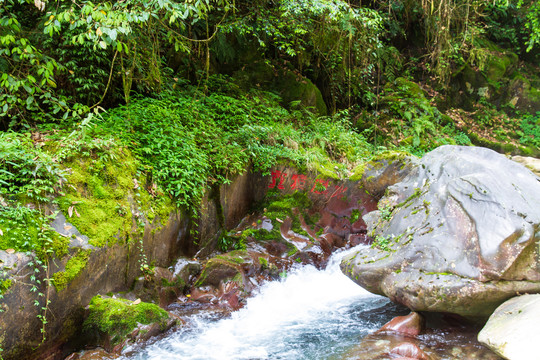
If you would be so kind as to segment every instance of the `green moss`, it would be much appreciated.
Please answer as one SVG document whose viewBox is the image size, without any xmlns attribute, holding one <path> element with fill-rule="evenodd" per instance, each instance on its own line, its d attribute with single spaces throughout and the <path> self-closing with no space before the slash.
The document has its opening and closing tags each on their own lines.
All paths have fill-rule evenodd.
<svg viewBox="0 0 540 360">
<path fill-rule="evenodd" d="M 273 240 L 279 240 L 281 239 L 281 235 L 279 229 L 280 228 L 274 227 L 271 232 L 264 229 L 259 229 L 255 235 L 254 236 L 256 240 L 264 241 Z"/>
<path fill-rule="evenodd" d="M 230 278 L 234 278 L 240 273 L 240 265 L 247 261 L 248 254 L 244 251 L 239 252 L 233 252 L 233 256 L 219 255 L 210 259 L 205 265 L 201 274 L 193 286 L 198 287 L 209 285 L 217 286 L 217 282 L 224 280 L 223 273 L 226 272 Z M 242 284 L 241 275 L 239 284 Z M 216 278 L 215 276 L 217 271 L 218 277 Z"/>
<path fill-rule="evenodd" d="M 369 161 L 360 164 L 355 167 L 352 173 L 353 174 L 349 176 L 349 180 L 354 181 L 360 181 L 363 177 L 366 171 L 370 169 L 378 169 L 382 168 L 386 164 L 391 164 L 397 161 L 403 161 L 412 155 L 408 152 L 404 151 L 384 151 L 374 155 Z M 369 181 L 371 177 L 368 177 L 367 181 Z"/>
<path fill-rule="evenodd" d="M 258 257 L 259 263 L 263 269 L 267 269 L 269 266 L 268 261 L 267 259 L 263 257 L 259 257 L 259 259 Z"/>
<path fill-rule="evenodd" d="M 166 311 L 153 304 L 144 302 L 134 305 L 131 301 L 123 299 L 102 298 L 100 295 L 93 297 L 89 305 L 89 314 L 84 323 L 84 329 L 87 331 L 98 331 L 109 335 L 113 344 L 120 342 L 124 337 L 136 328 L 138 324 L 145 324 L 159 323 L 164 330 L 169 317 Z"/>
<path fill-rule="evenodd" d="M 410 202 L 415 199 L 421 196 L 422 194 L 422 189 L 420 188 L 415 188 L 413 193 L 402 202 L 396 205 L 395 207 L 400 207 L 405 206 L 407 207 Z"/>
<path fill-rule="evenodd" d="M 337 165 L 331 162 L 324 163 L 316 162 L 315 161 L 314 168 L 323 178 L 328 178 L 338 180 L 340 179 L 339 175 L 336 173 L 336 169 Z"/>
<path fill-rule="evenodd" d="M 53 282 L 57 291 L 63 290 L 67 285 L 70 282 L 77 277 L 82 270 L 86 267 L 91 250 L 80 250 L 71 258 L 67 261 L 64 271 L 55 273 L 53 276 Z"/>
<path fill-rule="evenodd" d="M 1 280 L 0 281 L 0 300 L 2 296 L 2 295 L 6 293 L 12 285 L 13 283 L 12 279 L 3 279 Z"/>
<path fill-rule="evenodd" d="M 131 229 L 131 207 L 128 200 L 135 176 L 134 159 L 129 156 L 125 156 L 115 163 L 93 164 L 91 159 L 80 158 L 66 165 L 71 168 L 71 174 L 68 178 L 68 182 L 73 186 L 65 196 L 58 199 L 59 206 L 66 215 L 72 210 L 72 216 L 70 220 L 81 232 L 89 237 L 89 241 L 92 245 L 100 247 L 113 244 L 128 233 Z"/>
<path fill-rule="evenodd" d="M 394 80 L 394 86 L 400 89 L 401 91 L 405 92 L 415 98 L 421 98 L 425 97 L 423 92 L 419 85 L 407 79 L 402 77 L 399 77 Z"/>
<path fill-rule="evenodd" d="M 525 91 L 525 94 L 530 102 L 532 102 L 536 103 L 540 102 L 540 90 L 534 87 L 530 87 L 529 89 Z"/>
<path fill-rule="evenodd" d="M 359 220 L 361 216 L 361 214 L 359 210 L 357 209 L 353 209 L 351 213 L 350 222 L 352 224 Z"/>
<path fill-rule="evenodd" d="M 300 101 L 301 104 L 309 109 L 315 110 L 319 115 L 327 115 L 327 108 L 320 91 L 308 78 L 303 78 L 298 82 L 298 77 L 294 72 L 286 71 L 277 79 L 276 86 L 280 88 L 284 102 L 288 104 L 294 101 Z"/>
<path fill-rule="evenodd" d="M 308 235 L 301 227 L 298 217 L 294 214 L 292 209 L 296 208 L 300 210 L 307 210 L 312 207 L 312 203 L 306 192 L 297 192 L 282 197 L 270 202 L 267 206 L 267 210 L 264 215 L 272 220 L 278 219 L 283 220 L 288 216 L 292 219 L 292 230 L 299 234 Z M 303 212 L 304 218 L 307 224 L 314 224 L 316 221 L 315 217 L 311 217 L 305 212 Z"/>
<path fill-rule="evenodd" d="M 237 264 L 242 264 L 250 260 L 251 258 L 247 252 L 248 251 L 242 250 L 235 250 L 230 252 L 216 256 L 216 258 L 220 259 Z"/>
<path fill-rule="evenodd" d="M 385 151 L 376 155 L 376 157 L 372 160 L 388 160 L 388 163 L 391 164 L 396 161 L 400 161 L 404 160 L 410 156 L 411 154 L 407 152 L 403 151 Z"/>
<path fill-rule="evenodd" d="M 127 149 L 117 149 L 113 161 L 95 161 L 90 158 L 78 158 L 64 165 L 72 172 L 67 179 L 71 185 L 66 195 L 58 199 L 58 203 L 62 211 L 67 215 L 71 208 L 72 214 L 70 220 L 80 232 L 88 236 L 90 244 L 99 247 L 113 244 L 122 239 L 127 239 L 129 234 L 135 232 L 132 209 L 136 209 L 137 220 L 140 225 L 144 225 L 143 219 L 153 222 L 156 218 L 160 219 L 162 225 L 167 223 L 170 213 L 176 208 L 168 196 L 158 196 L 152 197 L 141 185 L 135 186 L 135 184 L 143 184 L 147 181 L 137 172 L 138 162 Z"/>
<path fill-rule="evenodd" d="M 366 163 L 361 163 L 363 164 L 358 165 L 353 169 L 352 173 L 353 174 L 349 176 L 349 180 L 353 181 L 357 181 L 361 180 L 366 169 Z"/>
</svg>

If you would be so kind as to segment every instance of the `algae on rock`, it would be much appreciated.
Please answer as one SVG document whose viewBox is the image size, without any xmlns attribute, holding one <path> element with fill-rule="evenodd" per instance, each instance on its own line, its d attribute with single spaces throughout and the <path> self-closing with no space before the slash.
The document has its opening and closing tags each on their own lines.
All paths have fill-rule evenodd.
<svg viewBox="0 0 540 360">
<path fill-rule="evenodd" d="M 113 344 L 119 343 L 132 331 L 140 324 L 147 325 L 145 324 L 159 323 L 160 327 L 165 330 L 169 317 L 168 313 L 155 304 L 143 302 L 136 303 L 129 300 L 117 298 L 105 298 L 98 295 L 93 298 L 88 306 L 89 310 L 89 314 L 83 325 L 87 333 L 97 332 L 99 337 L 103 335 L 108 336 Z"/>
</svg>

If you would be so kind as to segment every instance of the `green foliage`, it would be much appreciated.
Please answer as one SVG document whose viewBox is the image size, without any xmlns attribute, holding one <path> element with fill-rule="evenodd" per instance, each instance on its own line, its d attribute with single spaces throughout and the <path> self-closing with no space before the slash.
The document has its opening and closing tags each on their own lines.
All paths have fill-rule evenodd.
<svg viewBox="0 0 540 360">
<path fill-rule="evenodd" d="M 391 245 L 391 240 L 392 240 L 390 236 L 383 236 L 377 235 L 373 242 L 371 246 L 373 248 L 377 248 L 383 251 L 390 251 L 392 250 Z"/>
<path fill-rule="evenodd" d="M 423 92 L 417 84 L 403 78 L 397 78 L 394 82 L 387 84 L 381 102 L 385 109 L 383 110 L 389 118 L 385 121 L 387 126 L 391 127 L 393 132 L 390 137 L 394 139 L 400 139 L 400 146 L 410 146 L 413 153 L 417 153 L 422 152 L 434 147 L 431 139 L 439 133 L 439 124 L 441 115 L 437 108 L 430 103 L 425 97 Z"/>
<path fill-rule="evenodd" d="M 39 211 L 17 204 L 14 206 L 0 206 L 0 229 L 2 233 L 0 237 L 0 249 L 12 249 L 23 252 L 28 251 L 33 251 L 37 253 L 39 257 L 43 259 L 54 253 L 60 257 L 67 253 L 67 248 L 69 240 L 58 235 L 50 226 L 51 217 L 46 217 Z"/>
<path fill-rule="evenodd" d="M 133 83 L 141 90 L 159 90 L 162 70 L 160 42 L 171 44 L 176 50 L 189 50 L 188 27 L 207 18 L 211 12 L 227 12 L 230 6 L 227 0 L 220 0 L 209 2 L 177 2 L 168 0 L 152 1 L 129 0 L 120 2 L 94 2 L 85 0 L 77 3 L 66 1 L 55 2 L 20 0 L 5 0 L 0 8 L 0 74 L 0 126 L 6 128 L 24 126 L 44 120 L 49 122 L 70 117 L 80 120 L 92 109 L 103 101 L 115 74 L 123 85 L 115 87 L 122 90 L 127 102 Z M 120 62 L 121 72 L 113 72 L 116 59 Z M 116 99 L 119 92 L 113 90 Z"/>
<path fill-rule="evenodd" d="M 536 115 L 529 114 L 525 115 L 522 120 L 520 125 L 521 129 L 521 134 L 520 142 L 521 144 L 533 146 L 540 149 L 540 112 L 536 112 Z"/>
<path fill-rule="evenodd" d="M 540 3 L 536 1 L 517 0 L 517 6 L 526 8 L 526 12 L 525 29 L 527 30 L 528 34 L 527 48 L 526 51 L 528 52 L 536 46 L 540 46 Z"/>
<path fill-rule="evenodd" d="M 143 302 L 135 304 L 128 300 L 123 299 L 105 298 L 98 296 L 93 297 L 89 305 L 89 314 L 85 321 L 83 326 L 87 332 L 97 331 L 109 335 L 112 343 L 116 344 L 121 341 L 124 337 L 136 328 L 138 324 L 145 324 L 160 323 L 163 329 L 169 316 L 166 311 L 154 304 Z"/>
<path fill-rule="evenodd" d="M 292 114 L 279 106 L 275 96 L 260 92 L 240 93 L 234 96 L 222 94 L 219 89 L 227 90 L 226 79 L 212 76 L 208 84 L 216 90 L 206 97 L 195 88 L 184 85 L 184 90 L 164 93 L 157 99 L 135 97 L 129 106 L 120 107 L 106 114 L 99 124 L 103 131 L 116 134 L 122 138 L 123 143 L 131 149 L 146 168 L 149 178 L 161 185 L 164 190 L 176 199 L 178 205 L 194 210 L 199 203 L 207 183 L 227 183 L 232 175 L 243 172 L 250 162 L 255 170 L 268 173 L 269 169 L 283 159 L 288 159 L 301 168 L 316 168 L 323 164 L 333 169 L 332 161 L 354 162 L 367 153 L 369 146 L 361 136 L 353 131 L 347 113 L 341 113 L 332 118 L 316 118 L 311 115 L 300 112 Z"/>
<path fill-rule="evenodd" d="M 0 279 L 0 300 L 3 296 L 3 294 L 5 294 L 9 289 L 12 285 L 13 283 L 12 279 Z M 0 310 L 1 313 L 4 310 Z"/>
<path fill-rule="evenodd" d="M 353 224 L 359 220 L 360 218 L 361 220 L 361 212 L 357 209 L 353 209 L 351 213 L 351 215 L 350 220 L 349 218 L 351 224 Z"/>
<path fill-rule="evenodd" d="M 23 134 L 8 132 L 0 132 L 0 196 L 28 197 L 31 200 L 38 202 L 48 202 L 52 194 L 59 190 L 62 184 L 64 175 L 57 163 L 55 163 L 52 157 L 45 152 L 35 147 L 31 140 L 29 133 Z"/>
<path fill-rule="evenodd" d="M 301 73 L 308 74 L 310 78 L 328 82 L 328 88 L 322 89 L 328 105 L 335 110 L 336 105 L 349 106 L 370 90 L 374 82 L 373 69 L 377 49 L 382 46 L 380 37 L 383 32 L 382 23 L 382 16 L 378 11 L 365 7 L 355 7 L 342 0 L 301 1 L 282 0 L 274 2 L 253 3 L 247 6 L 239 7 L 238 12 L 223 28 L 224 32 L 230 34 L 237 42 L 244 43 L 249 41 L 257 47 L 265 59 L 286 60 L 285 65 L 292 65 Z M 231 45 L 222 38 L 219 48 Z"/>
</svg>

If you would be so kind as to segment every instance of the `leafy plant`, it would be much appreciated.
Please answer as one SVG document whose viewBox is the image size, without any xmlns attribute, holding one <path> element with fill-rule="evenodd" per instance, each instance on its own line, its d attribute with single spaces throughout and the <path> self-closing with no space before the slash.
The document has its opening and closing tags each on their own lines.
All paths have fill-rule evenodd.
<svg viewBox="0 0 540 360">
<path fill-rule="evenodd" d="M 392 250 L 390 245 L 391 237 L 389 236 L 384 237 L 386 236 L 377 235 L 373 242 L 371 246 L 373 248 L 378 248 L 384 251 L 390 251 Z"/>
<path fill-rule="evenodd" d="M 36 148 L 30 139 L 31 134 L 21 134 L 10 132 L 2 132 L 0 135 L 0 195 L 6 196 L 27 197 L 31 200 L 38 202 L 48 202 L 52 194 L 59 191 L 64 181 L 64 173 L 50 155 Z"/>
<path fill-rule="evenodd" d="M 536 112 L 536 115 L 529 114 L 525 115 L 521 121 L 520 127 L 521 127 L 522 134 L 520 139 L 520 143 L 540 148 L 540 112 Z"/>
</svg>

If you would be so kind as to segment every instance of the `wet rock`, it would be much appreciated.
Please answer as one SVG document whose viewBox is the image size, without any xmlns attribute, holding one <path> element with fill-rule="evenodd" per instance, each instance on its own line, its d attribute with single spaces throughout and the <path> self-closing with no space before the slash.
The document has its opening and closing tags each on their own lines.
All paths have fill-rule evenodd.
<svg viewBox="0 0 540 360">
<path fill-rule="evenodd" d="M 412 311 L 409 315 L 405 316 L 399 316 L 394 318 L 379 329 L 378 332 L 391 332 L 405 336 L 416 336 L 420 334 L 423 330 L 425 321 L 422 315 Z"/>
<path fill-rule="evenodd" d="M 396 359 L 408 359 L 427 360 L 431 360 L 431 357 L 426 354 L 422 349 L 415 344 L 409 342 L 405 342 L 391 349 L 389 353 L 390 355 L 401 356 Z"/>
<path fill-rule="evenodd" d="M 194 278 L 199 275 L 202 269 L 202 265 L 198 261 L 185 258 L 179 258 L 173 268 L 173 282 L 178 285 L 183 293 L 195 279 Z"/>
<path fill-rule="evenodd" d="M 101 348 L 96 349 L 88 350 L 81 351 L 77 353 L 74 353 L 65 358 L 64 360 L 108 360 L 115 359 L 119 356 L 112 354 L 108 353 L 108 352 Z"/>
<path fill-rule="evenodd" d="M 232 252 L 217 256 L 208 260 L 203 269 L 195 284 L 195 287 L 211 286 L 215 288 L 218 288 L 222 282 L 233 279 L 243 284 L 244 276 L 243 265 L 248 265 L 252 263 L 252 260 L 246 251 L 234 251 Z"/>
<path fill-rule="evenodd" d="M 537 263 L 540 220 L 540 182 L 538 177 L 522 166 L 491 150 L 477 147 L 442 146 L 424 156 L 404 180 L 388 188 L 385 195 L 378 203 L 379 210 L 363 216 L 375 246 L 344 258 L 341 270 L 354 281 L 373 293 L 383 295 L 416 311 L 450 312 L 474 319 L 486 319 L 499 304 L 518 293 L 529 292 L 540 292 L 540 274 Z"/>
<path fill-rule="evenodd" d="M 478 340 L 492 350 L 507 359 L 531 359 L 534 354 L 538 354 L 538 344 L 540 341 L 540 327 L 538 323 L 540 316 L 540 295 L 523 295 L 511 299 L 505 302 L 497 308 L 481 331 L 478 336 Z"/>
<path fill-rule="evenodd" d="M 296 233 L 291 229 L 292 225 L 292 219 L 288 216 L 282 223 L 280 227 L 280 232 L 283 239 L 294 245 L 297 249 L 302 250 L 307 246 L 311 245 L 311 241 L 306 237 L 302 235 Z"/>
<path fill-rule="evenodd" d="M 362 187 L 368 193 L 377 198 L 381 198 L 387 188 L 403 180 L 416 167 L 416 160 L 415 158 L 400 152 L 389 152 L 365 165 L 365 166 L 359 180 Z"/>
<path fill-rule="evenodd" d="M 176 300 L 179 295 L 183 293 L 184 289 L 188 286 L 184 283 L 176 281 L 173 273 L 168 269 L 161 267 L 155 267 L 152 272 L 140 277 L 135 280 L 132 293 L 136 298 L 140 298 L 144 301 L 148 302 L 157 301 L 161 307 L 165 307 L 169 304 Z"/>
<path fill-rule="evenodd" d="M 367 336 L 362 339 L 359 344 L 348 351 L 342 357 L 343 360 L 394 360 L 398 359 L 433 360 L 498 360 L 502 359 L 491 351 L 478 343 L 475 338 L 477 332 L 471 332 L 467 330 L 458 330 L 457 334 L 455 330 L 446 328 L 426 329 L 426 334 L 420 335 L 416 338 L 408 337 L 393 333 L 383 332 L 379 332 Z"/>
<path fill-rule="evenodd" d="M 275 256 L 280 257 L 284 254 L 286 254 L 289 250 L 289 249 L 285 243 L 277 241 L 270 241 L 265 244 L 266 251 L 271 255 Z"/>
</svg>

